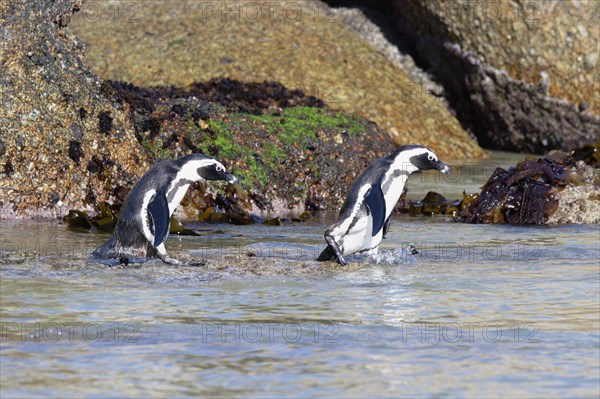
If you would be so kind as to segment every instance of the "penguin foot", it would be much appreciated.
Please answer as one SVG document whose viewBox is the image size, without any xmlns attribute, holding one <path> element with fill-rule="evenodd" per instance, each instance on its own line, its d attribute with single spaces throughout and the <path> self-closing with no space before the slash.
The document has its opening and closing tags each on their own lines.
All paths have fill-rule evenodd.
<svg viewBox="0 0 600 399">
<path fill-rule="evenodd" d="M 343 257 L 340 250 L 338 245 L 332 240 L 326 239 L 329 245 L 324 249 L 316 260 L 319 261 L 330 261 L 338 263 L 344 266 L 348 265 Z M 330 242 L 333 241 L 333 243 Z"/>
<path fill-rule="evenodd" d="M 339 254 L 337 260 L 338 263 L 343 266 L 347 266 L 347 263 L 341 254 Z"/>
<path fill-rule="evenodd" d="M 329 236 L 325 236 L 326 240 L 330 246 L 332 251 L 334 252 L 335 256 L 334 260 L 343 266 L 347 266 L 347 263 L 343 257 L 340 247 L 333 237 Z"/>
<path fill-rule="evenodd" d="M 182 262 L 176 259 L 170 257 L 165 254 L 158 257 L 164 262 L 164 263 L 174 265 L 181 265 L 182 263 Z"/>
</svg>

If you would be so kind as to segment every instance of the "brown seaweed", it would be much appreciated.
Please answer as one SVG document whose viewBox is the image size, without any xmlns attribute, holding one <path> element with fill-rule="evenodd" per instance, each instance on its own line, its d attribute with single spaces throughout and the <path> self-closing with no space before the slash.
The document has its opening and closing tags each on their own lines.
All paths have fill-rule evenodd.
<svg viewBox="0 0 600 399">
<path fill-rule="evenodd" d="M 482 188 L 481 193 L 475 196 L 464 195 L 463 204 L 460 213 L 460 221 L 471 223 L 507 223 L 517 225 L 544 224 L 556 210 L 558 206 L 558 201 L 556 193 L 567 185 L 577 181 L 576 174 L 573 170 L 576 164 L 576 159 L 563 152 L 553 152 L 545 157 L 537 159 L 527 159 L 508 169 L 497 168 Z"/>
</svg>

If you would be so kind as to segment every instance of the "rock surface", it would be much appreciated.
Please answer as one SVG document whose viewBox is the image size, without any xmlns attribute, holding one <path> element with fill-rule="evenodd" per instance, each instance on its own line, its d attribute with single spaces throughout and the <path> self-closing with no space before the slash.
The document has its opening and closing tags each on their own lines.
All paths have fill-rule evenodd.
<svg viewBox="0 0 600 399">
<path fill-rule="evenodd" d="M 70 209 L 85 210 L 107 207 L 104 201 L 116 204 L 122 202 L 137 179 L 157 160 L 176 157 L 192 152 L 202 152 L 219 158 L 242 180 L 240 185 L 225 190 L 216 185 L 195 185 L 183 201 L 181 209 L 187 216 L 214 219 L 223 212 L 240 215 L 256 212 L 274 216 L 313 209 L 338 208 L 351 181 L 374 159 L 392 152 L 394 145 L 388 135 L 367 119 L 331 110 L 318 98 L 304 95 L 300 90 L 289 90 L 277 83 L 243 83 L 228 79 L 193 84 L 185 89 L 168 87 L 140 88 L 127 83 L 104 81 L 89 70 L 82 61 L 82 48 L 66 28 L 73 15 L 82 5 L 81 1 L 63 0 L 45 4 L 13 0 L 2 4 L 2 94 L 0 108 L 0 218 L 65 216 Z"/>
<path fill-rule="evenodd" d="M 564 99 L 573 104 L 587 103 L 590 111 L 600 115 L 600 93 L 598 87 L 600 24 L 600 3 L 595 0 L 565 1 L 497 0 L 492 2 L 474 1 L 415 0 L 409 1 L 393 0 L 393 9 L 413 23 L 421 34 L 433 35 L 447 38 L 450 42 L 458 44 L 467 52 L 476 53 L 487 66 L 505 71 L 513 79 L 534 85 L 540 84 L 541 73 L 547 73 L 549 81 L 547 95 L 559 99 Z"/>
<path fill-rule="evenodd" d="M 189 2 L 154 1 L 150 2 L 117 2 L 91 1 L 73 23 L 74 32 L 87 44 L 86 60 L 95 72 L 107 79 L 127 81 L 140 86 L 165 85 L 188 86 L 194 82 L 226 77 L 242 81 L 278 81 L 291 88 L 297 88 L 324 100 L 329 106 L 371 119 L 388 132 L 397 144 L 420 143 L 430 146 L 441 157 L 448 159 L 482 158 L 485 154 L 442 103 L 360 38 L 337 18 L 324 3 L 312 1 L 288 2 L 284 1 L 264 2 L 243 1 Z"/>
<path fill-rule="evenodd" d="M 140 147 L 124 109 L 114 104 L 102 95 L 100 88 L 101 80 L 88 70 L 82 61 L 81 45 L 65 29 L 72 16 L 82 5 L 82 1 L 68 0 L 49 2 L 30 2 L 8 0 L 3 2 L 0 16 L 2 44 L 0 84 L 1 88 L 0 107 L 0 218 L 28 217 L 53 217 L 64 214 L 72 207 L 90 208 L 97 199 L 110 199 L 112 187 L 131 186 L 150 164 L 151 154 Z"/>
<path fill-rule="evenodd" d="M 567 186 L 560 194 L 559 206 L 555 212 L 547 220 L 547 224 L 567 224 L 571 223 L 582 224 L 596 224 L 600 223 L 600 203 L 599 186 L 587 185 L 589 186 Z"/>
<path fill-rule="evenodd" d="M 395 15 L 395 26 L 388 34 L 415 56 L 420 66 L 425 68 L 444 88 L 444 92 L 462 125 L 474 133 L 484 148 L 542 154 L 553 149 L 569 150 L 597 140 L 600 135 L 600 93 L 598 89 L 598 58 L 600 3 L 596 1 L 550 1 L 502 0 L 493 2 L 425 0 L 391 0 L 386 2 L 351 1 L 366 7 L 373 7 L 386 16 Z M 346 1 L 330 0 L 330 4 L 336 5 L 349 3 Z"/>
<path fill-rule="evenodd" d="M 351 184 L 367 165 L 375 159 L 393 152 L 395 147 L 387 134 L 373 123 L 363 118 L 328 109 L 321 101 L 298 90 L 290 91 L 278 83 L 243 83 L 227 79 L 220 79 L 182 89 L 166 87 L 140 88 L 119 82 L 105 82 L 102 89 L 113 101 L 130 109 L 137 138 L 143 145 L 160 158 L 175 158 L 190 152 L 200 152 L 211 155 L 222 161 L 226 167 L 241 180 L 229 193 L 207 194 L 206 189 L 190 190 L 181 207 L 188 217 L 199 217 L 207 207 L 218 206 L 221 211 L 242 215 L 249 212 L 270 215 L 283 215 L 311 210 L 332 209 L 340 207 Z"/>
</svg>

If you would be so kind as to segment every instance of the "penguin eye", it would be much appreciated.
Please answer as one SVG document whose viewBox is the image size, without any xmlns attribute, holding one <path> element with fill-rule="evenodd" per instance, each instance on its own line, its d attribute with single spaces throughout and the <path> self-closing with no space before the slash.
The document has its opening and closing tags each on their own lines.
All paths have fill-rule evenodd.
<svg viewBox="0 0 600 399">
<path fill-rule="evenodd" d="M 434 161 L 435 159 L 435 157 L 433 155 L 429 154 L 428 156 L 428 160 L 430 161 Z"/>
<path fill-rule="evenodd" d="M 225 168 L 221 165 L 216 165 L 216 171 L 222 173 L 220 172 L 225 172 Z"/>
</svg>

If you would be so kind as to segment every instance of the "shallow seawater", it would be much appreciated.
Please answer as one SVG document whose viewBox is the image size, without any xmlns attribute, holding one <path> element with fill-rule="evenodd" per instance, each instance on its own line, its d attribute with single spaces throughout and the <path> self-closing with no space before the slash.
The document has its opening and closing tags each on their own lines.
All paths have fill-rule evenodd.
<svg viewBox="0 0 600 399">
<path fill-rule="evenodd" d="M 293 397 L 304 396 L 397 396 L 450 397 L 460 396 L 597 397 L 599 390 L 600 321 L 599 226 L 519 227 L 457 224 L 446 218 L 396 217 L 378 258 L 354 257 L 348 267 L 312 261 L 323 247 L 322 231 L 332 220 L 333 214 L 315 214 L 311 221 L 274 227 L 187 224 L 204 235 L 197 237 L 169 237 L 167 251 L 185 260 L 206 259 L 207 266 L 169 266 L 153 261 L 127 268 L 110 268 L 85 261 L 87 254 L 107 237 L 103 234 L 72 231 L 57 221 L 35 222 L 0 222 L 1 261 L 0 266 L 1 334 L 0 397 L 212 396 Z M 413 255 L 401 249 L 412 242 L 421 253 Z"/>
</svg>

